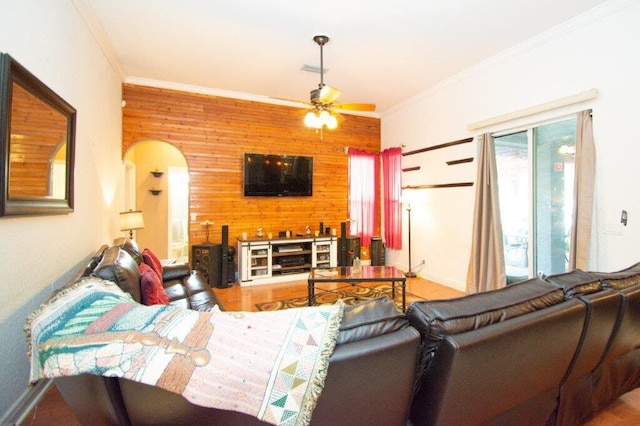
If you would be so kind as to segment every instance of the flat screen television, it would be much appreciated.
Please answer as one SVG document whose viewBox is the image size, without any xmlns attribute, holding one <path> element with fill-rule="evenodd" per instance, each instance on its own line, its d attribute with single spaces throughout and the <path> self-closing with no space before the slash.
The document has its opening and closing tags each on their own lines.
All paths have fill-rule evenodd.
<svg viewBox="0 0 640 426">
<path fill-rule="evenodd" d="M 244 153 L 244 196 L 311 196 L 313 184 L 313 157 L 246 153 Z"/>
</svg>

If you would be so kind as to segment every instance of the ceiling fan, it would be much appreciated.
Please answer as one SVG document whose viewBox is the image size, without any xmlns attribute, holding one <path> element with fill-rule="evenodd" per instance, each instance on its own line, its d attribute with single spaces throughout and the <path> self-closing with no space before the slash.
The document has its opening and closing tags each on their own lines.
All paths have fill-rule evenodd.
<svg viewBox="0 0 640 426">
<path fill-rule="evenodd" d="M 320 82 L 317 89 L 310 91 L 310 104 L 312 107 L 307 113 L 304 120 L 305 125 L 321 131 L 325 127 L 329 129 L 335 129 L 338 124 L 336 114 L 333 109 L 357 111 L 375 111 L 375 105 L 366 103 L 347 103 L 339 104 L 335 103 L 341 94 L 340 90 L 325 84 L 324 79 L 323 46 L 329 42 L 329 37 L 325 35 L 316 35 L 313 39 L 320 47 Z"/>
</svg>

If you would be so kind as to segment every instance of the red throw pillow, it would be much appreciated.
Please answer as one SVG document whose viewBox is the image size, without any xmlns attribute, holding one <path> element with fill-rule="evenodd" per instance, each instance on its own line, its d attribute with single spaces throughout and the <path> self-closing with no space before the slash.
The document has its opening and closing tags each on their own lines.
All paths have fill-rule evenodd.
<svg viewBox="0 0 640 426">
<path fill-rule="evenodd" d="M 169 305 L 169 299 L 162 285 L 161 279 L 151 267 L 142 262 L 139 266 L 141 273 L 141 300 L 144 305 L 157 305 L 161 304 L 165 305 Z"/>
<path fill-rule="evenodd" d="M 163 274 L 163 268 L 161 263 L 157 256 L 152 251 L 147 248 L 145 248 L 142 253 L 143 262 L 152 268 L 162 280 Z"/>
</svg>

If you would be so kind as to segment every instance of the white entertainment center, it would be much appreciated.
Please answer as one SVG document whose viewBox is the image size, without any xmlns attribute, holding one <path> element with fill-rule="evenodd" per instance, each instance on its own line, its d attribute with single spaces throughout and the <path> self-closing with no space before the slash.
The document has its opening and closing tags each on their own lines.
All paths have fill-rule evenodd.
<svg viewBox="0 0 640 426">
<path fill-rule="evenodd" d="M 261 238 L 249 239 L 238 239 L 238 263 L 239 281 L 241 286 L 251 286 L 306 279 L 311 269 L 318 267 L 337 267 L 338 238 L 333 236 L 320 236 L 318 237 L 298 237 L 265 239 Z"/>
</svg>

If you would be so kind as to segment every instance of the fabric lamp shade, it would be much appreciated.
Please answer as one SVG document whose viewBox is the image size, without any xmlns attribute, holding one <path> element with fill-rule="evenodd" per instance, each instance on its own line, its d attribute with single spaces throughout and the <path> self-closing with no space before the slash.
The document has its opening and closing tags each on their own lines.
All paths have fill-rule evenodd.
<svg viewBox="0 0 640 426">
<path fill-rule="evenodd" d="M 131 239 L 133 236 L 133 230 L 138 229 L 144 228 L 144 223 L 142 211 L 136 211 L 128 210 L 130 211 L 120 213 L 120 225 L 121 231 L 129 231 Z"/>
</svg>

